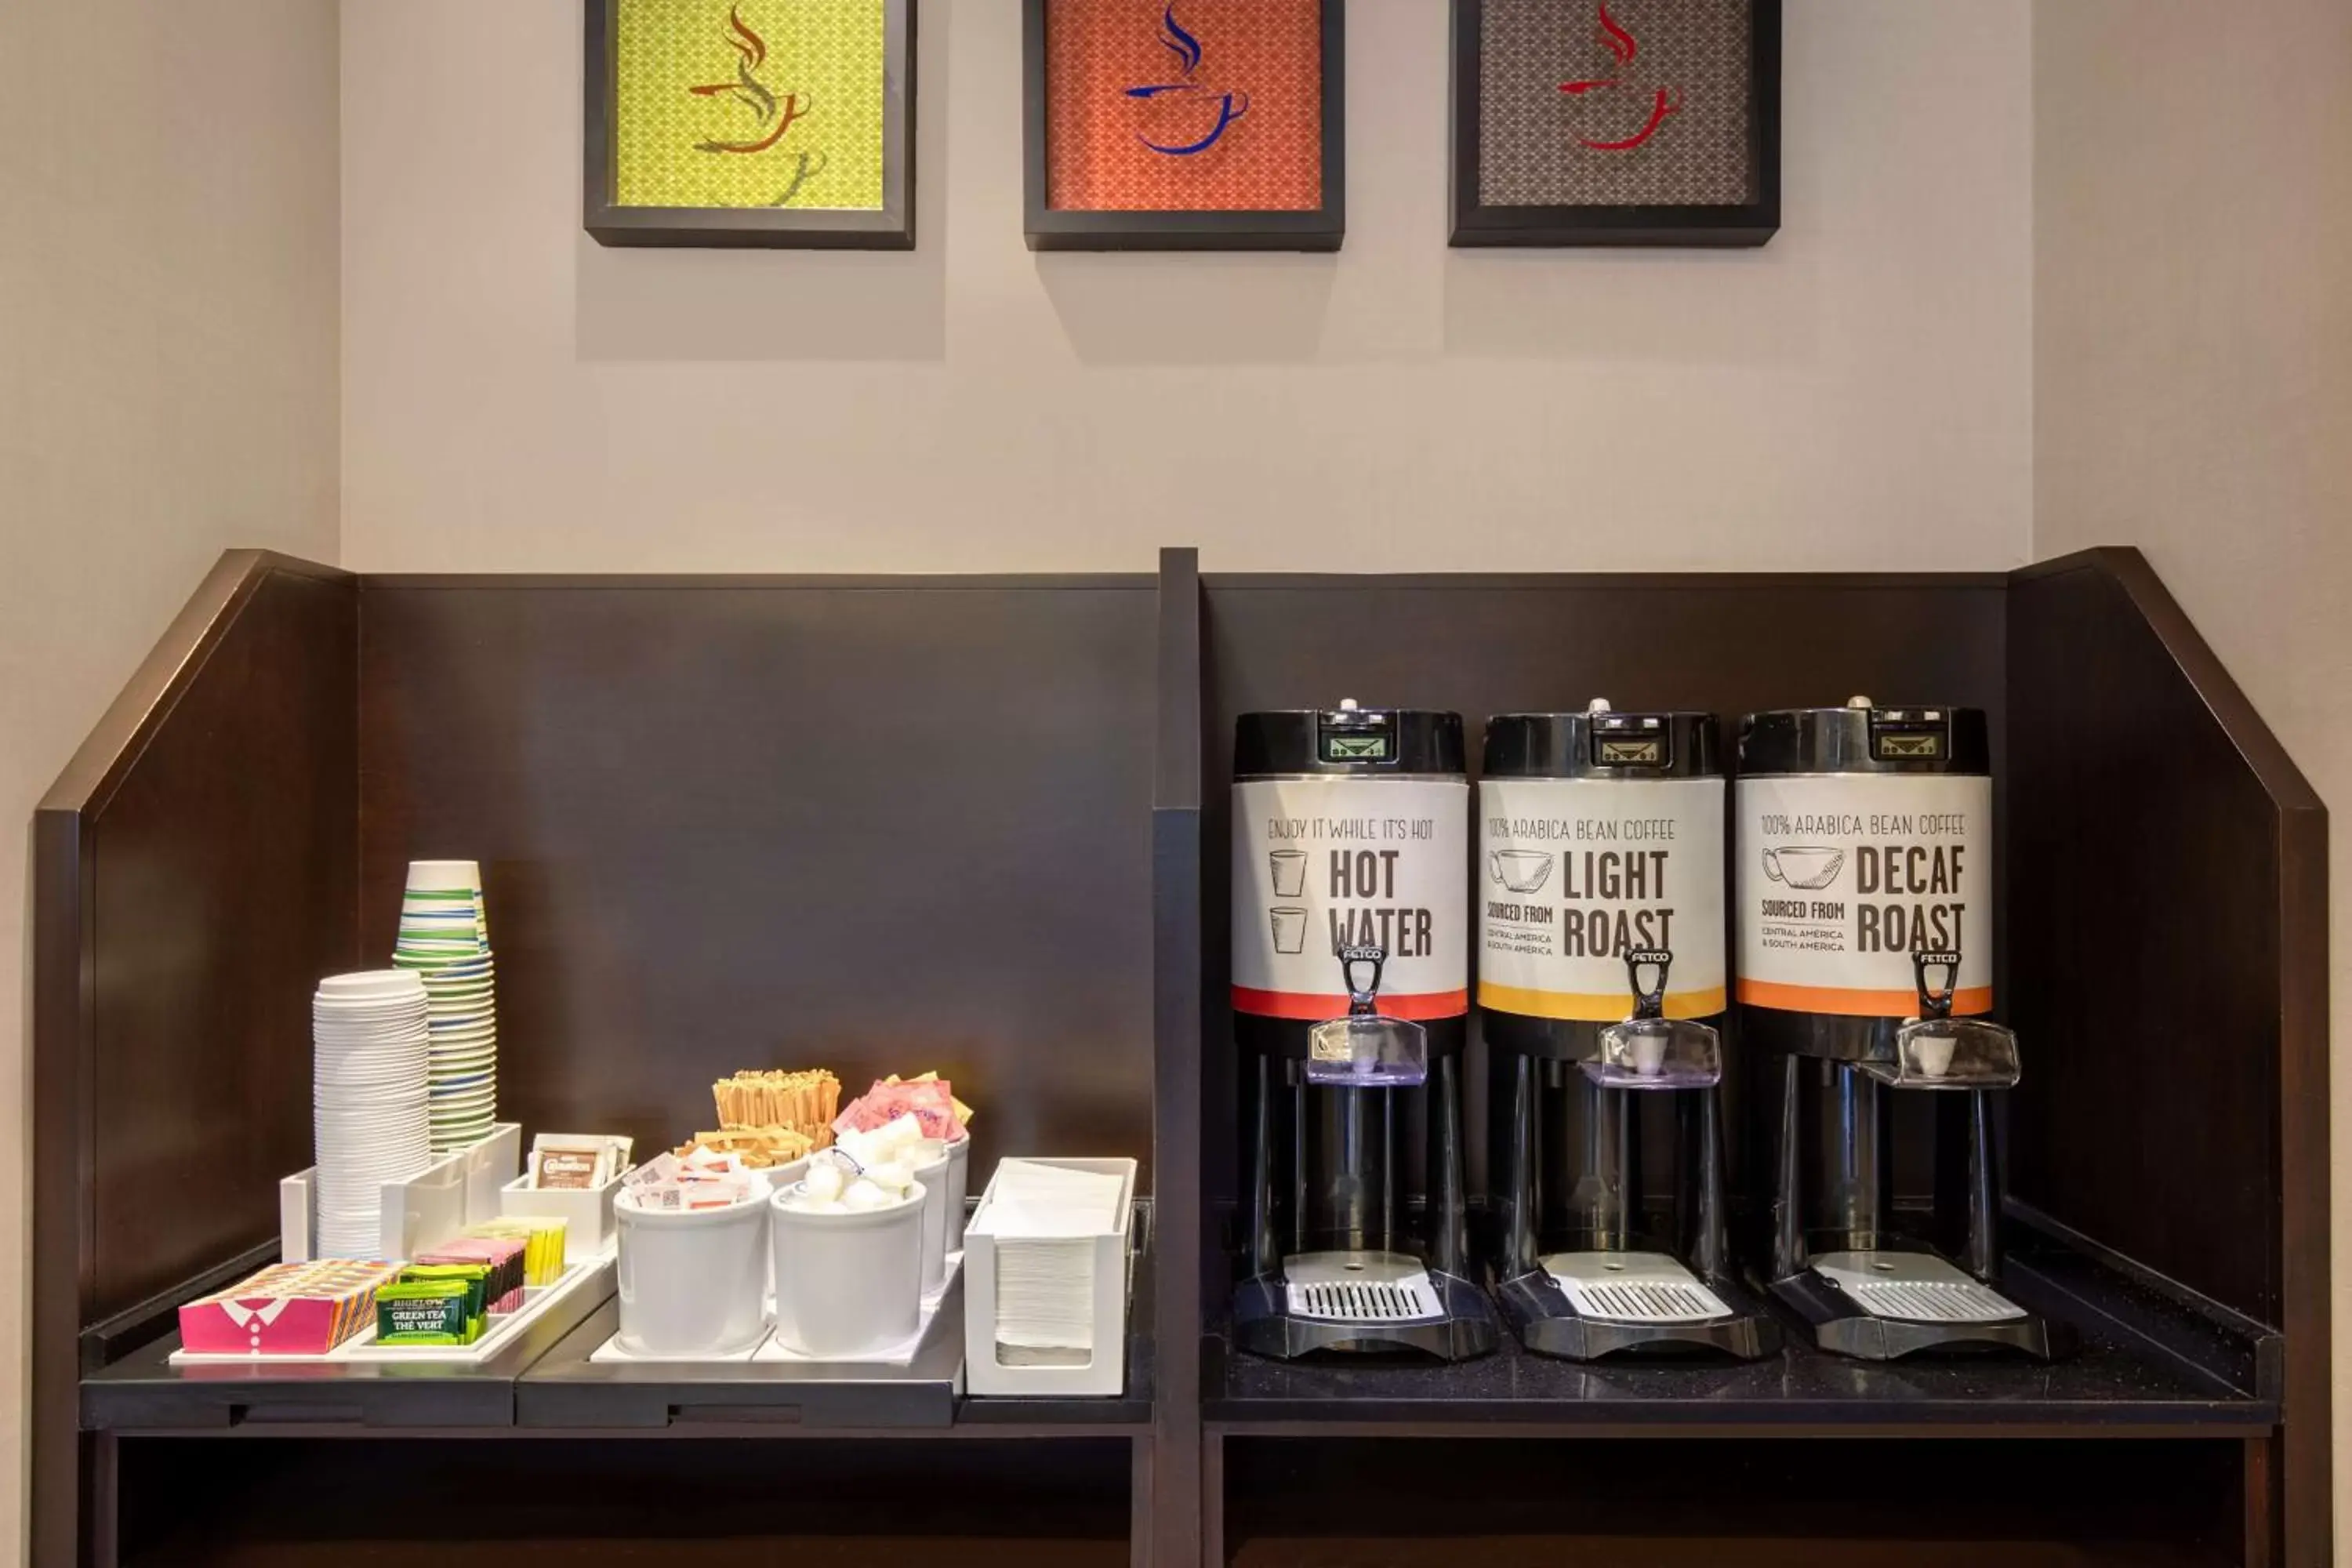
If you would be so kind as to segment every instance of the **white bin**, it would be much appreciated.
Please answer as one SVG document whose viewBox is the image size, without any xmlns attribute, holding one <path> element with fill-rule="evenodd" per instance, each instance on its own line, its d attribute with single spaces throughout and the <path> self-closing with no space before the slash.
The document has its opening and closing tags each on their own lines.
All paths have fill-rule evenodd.
<svg viewBox="0 0 2352 1568">
<path fill-rule="evenodd" d="M 948 1247 L 948 1218 L 950 1187 L 950 1169 L 954 1157 L 944 1150 L 935 1161 L 914 1171 L 915 1177 L 925 1194 L 922 1206 L 922 1294 L 927 1297 L 941 1289 L 945 1284 Z"/>
<path fill-rule="evenodd" d="M 786 1349 L 812 1358 L 840 1359 L 874 1354 L 902 1343 L 916 1334 L 921 1320 L 925 1190 L 918 1182 L 899 1203 L 888 1208 L 836 1214 L 799 1212 L 785 1206 L 793 1189 L 781 1190 L 771 1198 L 775 1300 L 775 1339 Z"/>
<path fill-rule="evenodd" d="M 987 1395 L 1090 1396 L 1118 1394 L 1124 1387 L 1134 1198 L 1138 1163 L 1133 1159 L 1040 1158 L 1030 1163 L 1118 1176 L 1121 1185 L 1114 1230 L 1075 1240 L 1091 1251 L 1091 1349 L 1082 1361 L 1041 1362 L 1001 1345 L 997 1337 L 998 1279 L 1002 1248 L 1032 1244 L 1019 1238 L 992 1236 L 994 1181 L 983 1194 L 968 1237 L 963 1268 L 968 1392 Z M 1046 1246 L 1067 1247 L 1072 1239 L 1044 1242 Z"/>
<path fill-rule="evenodd" d="M 656 1356 L 728 1355 L 751 1349 L 762 1337 L 769 1243 L 764 1205 L 755 1199 L 719 1209 L 674 1211 L 640 1209 L 625 1199 L 615 1205 L 618 1236 L 619 1342 L 635 1354 Z"/>
<path fill-rule="evenodd" d="M 963 1250 L 967 1215 L 968 1173 L 971 1146 L 971 1135 L 967 1134 L 948 1143 L 949 1172 L 945 1250 L 951 1253 Z"/>
<path fill-rule="evenodd" d="M 592 1262 L 612 1248 L 615 1231 L 615 1201 L 625 1177 L 616 1175 L 600 1187 L 581 1189 L 536 1187 L 528 1173 L 503 1185 L 499 1193 L 502 1215 L 560 1219 L 565 1223 L 566 1264 Z"/>
</svg>

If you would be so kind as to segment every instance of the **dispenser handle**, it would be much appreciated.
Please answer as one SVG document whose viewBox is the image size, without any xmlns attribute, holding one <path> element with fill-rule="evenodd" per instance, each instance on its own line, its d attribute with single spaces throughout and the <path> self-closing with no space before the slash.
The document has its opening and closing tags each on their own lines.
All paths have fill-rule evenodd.
<svg viewBox="0 0 2352 1568">
<path fill-rule="evenodd" d="M 1387 955 L 1386 950 L 1379 945 L 1342 948 L 1338 954 L 1342 964 L 1344 983 L 1349 995 L 1349 1016 L 1372 1016 L 1377 1015 L 1376 1000 Z M 1359 966 L 1370 964 L 1370 974 L 1368 983 L 1359 984 Z"/>
<path fill-rule="evenodd" d="M 1919 1018 L 1924 1019 L 1948 1019 L 1952 1014 L 1961 958 L 1958 949 L 1948 952 L 1917 951 L 1913 955 Z M 1940 986 L 1930 985 L 1930 970 L 1943 970 L 1943 981 Z"/>
<path fill-rule="evenodd" d="M 1635 1006 L 1631 1017 L 1634 1020 L 1663 1019 L 1664 1005 L 1673 955 L 1670 950 L 1633 950 L 1627 952 L 1625 960 Z M 1645 982 L 1644 970 L 1654 971 L 1654 979 Z"/>
</svg>

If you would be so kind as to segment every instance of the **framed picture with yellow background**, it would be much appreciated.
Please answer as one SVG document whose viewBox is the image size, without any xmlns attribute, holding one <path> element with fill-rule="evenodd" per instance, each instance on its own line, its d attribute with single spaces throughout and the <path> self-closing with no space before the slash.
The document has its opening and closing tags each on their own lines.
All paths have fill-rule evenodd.
<svg viewBox="0 0 2352 1568">
<path fill-rule="evenodd" d="M 584 227 L 604 245 L 907 249 L 914 247 L 914 0 L 588 0 L 585 62 Z"/>
</svg>

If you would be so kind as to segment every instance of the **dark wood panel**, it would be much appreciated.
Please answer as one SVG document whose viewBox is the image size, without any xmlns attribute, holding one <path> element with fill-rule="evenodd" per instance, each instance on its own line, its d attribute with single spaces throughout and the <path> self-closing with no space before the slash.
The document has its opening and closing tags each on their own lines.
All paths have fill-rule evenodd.
<svg viewBox="0 0 2352 1568">
<path fill-rule="evenodd" d="M 122 1442 L 126 1511 L 123 1563 L 131 1565 L 396 1564 L 418 1559 L 457 1565 L 571 1564 L 584 1568 L 707 1558 L 744 1568 L 848 1568 L 886 1561 L 945 1562 L 982 1568 L 1122 1568 L 1128 1562 L 1129 1441 L 1099 1437 L 1021 1441 L 774 1440 L 751 1433 L 709 1439 L 467 1439 L 134 1438 Z"/>
<path fill-rule="evenodd" d="M 2105 1247 L 2286 1334 L 2283 1458 L 2264 1472 L 2281 1489 L 2284 1560 L 2326 1562 L 2330 1547 L 2326 899 L 2325 806 L 2137 552 L 2102 549 L 2020 573 L 2011 595 L 2014 1017 L 2027 1035 L 2053 1044 L 2032 1057 L 2011 1113 L 2011 1187 L 2020 1199 Z"/>
<path fill-rule="evenodd" d="M 1201 854 L 1202 745 L 1201 600 L 1196 552 L 1162 552 L 1159 607 L 1159 721 L 1154 800 L 1155 1153 L 1158 1163 L 1154 1322 L 1171 1326 L 1158 1341 L 1148 1562 L 1194 1564 L 1201 1555 L 1200 1505 L 1202 1262 L 1207 1247 L 1202 1200 Z"/>
<path fill-rule="evenodd" d="M 2238 1444 L 2229 1440 L 2048 1440 L 2011 1444 L 1946 1439 L 1787 1439 L 1590 1440 L 1225 1436 L 1226 1532 L 1235 1568 L 1481 1563 L 1757 1563 L 1787 1564 L 2231 1563 L 2238 1558 Z"/>
<path fill-rule="evenodd" d="M 318 974 L 348 965 L 355 953 L 357 594 L 343 574 L 260 552 L 229 552 L 205 578 L 42 801 L 35 824 L 34 1556 L 41 1563 L 74 1562 L 87 1521 L 76 1479 L 90 1445 L 76 1437 L 81 1329 L 152 1297 L 166 1296 L 273 1234 L 278 1178 L 310 1163 L 308 998 Z"/>
<path fill-rule="evenodd" d="M 318 978 L 355 963 L 355 620 L 350 586 L 272 573 L 95 822 L 96 1057 L 90 1125 L 95 1152 L 93 1316 L 115 1312 L 267 1239 L 276 1230 L 278 1179 L 311 1163 L 310 999 Z"/>
<path fill-rule="evenodd" d="M 1004 1152 L 1150 1155 L 1152 1074 L 1150 821 L 1155 681 L 1152 580 L 1106 585 L 1022 588 L 913 578 L 901 587 L 772 583 L 368 585 L 362 590 L 362 938 L 368 953 L 390 952 L 406 860 L 456 856 L 483 861 L 500 994 L 501 1114 L 535 1129 L 626 1131 L 650 1149 L 711 1124 L 710 1080 L 744 1067 L 830 1065 L 854 1094 L 883 1072 L 939 1069 L 978 1108 L 975 1184 Z"/>
<path fill-rule="evenodd" d="M 2020 958 L 2011 1015 L 2037 1049 L 2012 1100 L 2010 1185 L 2019 1199 L 2126 1256 L 2266 1324 L 2280 1322 L 2275 1087 L 2280 1062 L 2278 813 L 2266 792 L 2112 574 L 2087 570 L 2022 581 L 2012 607 L 2012 950 Z"/>
<path fill-rule="evenodd" d="M 2000 579 L 1978 576 L 1800 576 L 1261 577 L 1207 575 L 1206 802 L 1203 859 L 1206 1178 L 1218 1200 L 1230 1203 L 1237 1178 L 1229 978 L 1228 796 L 1234 716 L 1256 709 L 1325 706 L 1349 696 L 1365 703 L 1450 709 L 1465 715 L 1475 773 L 1477 736 L 1486 716 L 1509 711 L 1579 709 L 1602 696 L 1621 709 L 1680 708 L 1717 711 L 1729 742 L 1740 714 L 1768 707 L 1842 703 L 1850 696 L 1982 706 L 1990 711 L 1997 775 L 2003 752 L 2003 593 Z M 1474 1032 L 1467 1142 L 1472 1192 L 1485 1188 L 1485 1074 Z M 1906 1191 L 1924 1183 L 1925 1139 L 1904 1141 Z"/>
</svg>

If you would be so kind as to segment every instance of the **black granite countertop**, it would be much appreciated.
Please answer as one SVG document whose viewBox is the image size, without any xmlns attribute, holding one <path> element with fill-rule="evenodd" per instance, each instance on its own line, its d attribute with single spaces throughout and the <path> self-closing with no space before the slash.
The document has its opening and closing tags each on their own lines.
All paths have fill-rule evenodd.
<svg viewBox="0 0 2352 1568">
<path fill-rule="evenodd" d="M 1712 1428 L 1768 1426 L 1876 1430 L 1888 1428 L 2195 1426 L 2222 1436 L 2267 1430 L 2279 1420 L 2276 1397 L 2258 1392 L 2253 1349 L 2103 1269 L 2055 1256 L 2013 1262 L 2004 1288 L 2023 1305 L 2074 1321 L 2084 1341 L 2076 1354 L 2053 1364 L 1985 1354 L 1875 1364 L 1832 1356 L 1799 1343 L 1763 1362 L 1570 1363 L 1528 1353 L 1506 1330 L 1496 1353 L 1461 1363 L 1391 1361 L 1280 1363 L 1234 1351 L 1219 1332 L 1204 1345 L 1204 1420 L 1226 1426 L 1304 1423 L 1375 1426 L 1492 1422 L 1579 1427 L 1667 1424 Z"/>
</svg>

